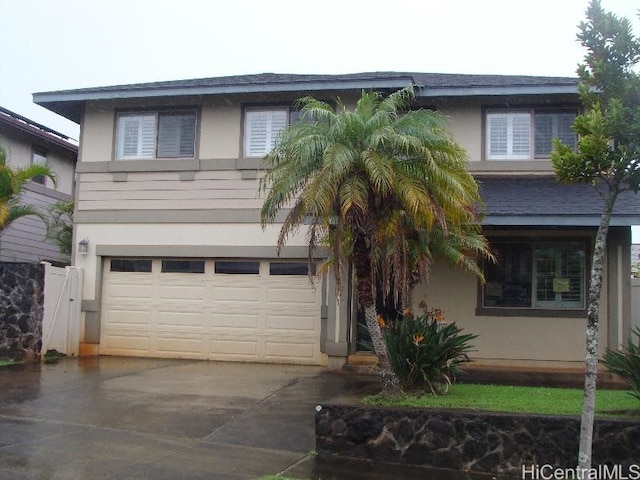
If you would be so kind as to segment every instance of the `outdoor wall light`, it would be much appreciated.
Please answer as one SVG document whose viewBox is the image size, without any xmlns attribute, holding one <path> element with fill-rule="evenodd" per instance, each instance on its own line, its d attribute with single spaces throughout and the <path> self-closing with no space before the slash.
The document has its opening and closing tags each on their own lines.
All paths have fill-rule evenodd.
<svg viewBox="0 0 640 480">
<path fill-rule="evenodd" d="M 86 255 L 88 251 L 89 239 L 85 236 L 83 239 L 79 241 L 78 246 L 78 254 L 85 255 Z"/>
</svg>

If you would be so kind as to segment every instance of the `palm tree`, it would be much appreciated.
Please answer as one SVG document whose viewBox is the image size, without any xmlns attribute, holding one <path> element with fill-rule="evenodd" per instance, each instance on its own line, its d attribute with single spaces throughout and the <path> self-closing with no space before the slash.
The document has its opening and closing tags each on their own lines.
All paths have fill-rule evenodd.
<svg viewBox="0 0 640 480">
<path fill-rule="evenodd" d="M 327 246 L 329 254 L 325 267 L 332 266 L 339 292 L 342 283 L 340 266 L 350 262 L 354 266 L 358 304 L 363 310 L 375 353 L 378 357 L 384 395 L 400 393 L 399 381 L 390 368 L 386 347 L 378 323 L 375 298 L 377 285 L 398 298 L 406 294 L 411 284 L 426 277 L 433 255 L 444 253 L 456 264 L 478 273 L 477 257 L 490 251 L 481 233 L 476 207 L 480 202 L 477 185 L 466 169 L 466 153 L 452 138 L 441 115 L 429 110 L 407 110 L 414 95 L 413 87 L 409 87 L 385 97 L 376 92 L 363 92 L 354 111 L 350 111 L 338 100 L 337 111 L 328 104 L 309 97 L 300 100 L 302 121 L 290 125 L 282 131 L 278 143 L 264 160 L 268 170 L 261 183 L 261 189 L 266 195 L 261 214 L 263 227 L 275 220 L 278 212 L 284 209 L 288 211 L 278 237 L 278 253 L 284 245 L 289 235 L 302 224 L 308 223 L 309 259 L 318 246 Z"/>
<path fill-rule="evenodd" d="M 21 217 L 33 215 L 43 218 L 42 213 L 34 207 L 30 205 L 25 205 L 20 203 L 20 195 L 28 181 L 38 176 L 45 176 L 51 178 L 55 183 L 55 175 L 48 164 L 33 164 L 28 167 L 22 168 L 13 168 L 7 164 L 6 151 L 0 146 L 0 236 L 13 221 Z"/>
</svg>

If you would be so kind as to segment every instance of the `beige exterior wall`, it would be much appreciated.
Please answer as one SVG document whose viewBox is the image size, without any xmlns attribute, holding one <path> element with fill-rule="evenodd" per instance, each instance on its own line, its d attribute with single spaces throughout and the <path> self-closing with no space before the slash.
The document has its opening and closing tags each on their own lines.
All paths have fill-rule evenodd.
<svg viewBox="0 0 640 480">
<path fill-rule="evenodd" d="M 441 308 L 447 321 L 455 322 L 467 333 L 477 334 L 478 338 L 473 341 L 475 349 L 471 356 L 474 361 L 483 365 L 514 367 L 524 366 L 546 368 L 564 368 L 579 367 L 583 364 L 585 356 L 585 344 L 586 316 L 576 318 L 564 317 L 514 316 L 476 316 L 476 309 L 478 305 L 478 282 L 472 275 L 449 266 L 441 262 L 435 262 L 429 281 L 416 287 L 413 296 L 413 310 L 420 313 L 419 303 L 424 301 L 429 308 Z M 601 307 L 599 338 L 602 352 L 608 341 L 607 331 L 608 327 L 608 299 L 607 279 L 605 275 Z"/>
<path fill-rule="evenodd" d="M 443 107 L 440 111 L 448 120 L 449 126 L 457 141 L 467 152 L 469 161 L 474 162 L 482 161 L 482 135 L 481 131 L 482 119 L 482 111 L 480 105 L 454 105 L 452 106 Z"/>
</svg>

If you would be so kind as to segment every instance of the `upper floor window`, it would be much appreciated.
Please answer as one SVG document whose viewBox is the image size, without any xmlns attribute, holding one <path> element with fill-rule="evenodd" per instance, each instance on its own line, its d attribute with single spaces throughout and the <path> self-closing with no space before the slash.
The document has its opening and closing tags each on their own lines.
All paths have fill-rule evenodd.
<svg viewBox="0 0 640 480">
<path fill-rule="evenodd" d="M 244 157 L 260 157 L 265 155 L 270 152 L 275 145 L 280 131 L 286 127 L 290 120 L 289 107 L 274 107 L 266 108 L 254 107 L 256 108 L 246 108 L 244 120 Z"/>
<path fill-rule="evenodd" d="M 486 115 L 486 160 L 516 160 L 545 159 L 549 157 L 553 147 L 553 139 L 558 138 L 565 144 L 575 149 L 577 141 L 572 125 L 578 112 L 571 110 L 530 109 L 532 110 L 502 111 L 488 111 Z"/>
<path fill-rule="evenodd" d="M 41 149 L 35 148 L 32 153 L 32 157 L 31 162 L 32 165 L 43 165 L 47 164 L 48 159 L 47 158 L 47 152 Z M 47 181 L 47 177 L 43 175 L 37 175 L 32 178 L 32 182 L 33 181 L 42 185 L 46 185 Z"/>
<path fill-rule="evenodd" d="M 187 158 L 193 158 L 195 154 L 196 112 L 192 111 L 166 111 L 123 113 L 118 115 L 117 122 L 117 159 Z"/>
</svg>

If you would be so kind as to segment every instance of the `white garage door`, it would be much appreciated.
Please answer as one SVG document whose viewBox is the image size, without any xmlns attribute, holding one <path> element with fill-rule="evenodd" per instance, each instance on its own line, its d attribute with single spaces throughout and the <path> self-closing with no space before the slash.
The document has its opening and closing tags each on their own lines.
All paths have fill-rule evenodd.
<svg viewBox="0 0 640 480">
<path fill-rule="evenodd" d="M 114 259 L 105 260 L 101 325 L 100 355 L 116 355 L 311 364 L 323 364 L 323 356 L 320 352 L 320 330 L 321 288 L 310 286 L 306 262 L 148 259 Z"/>
</svg>

